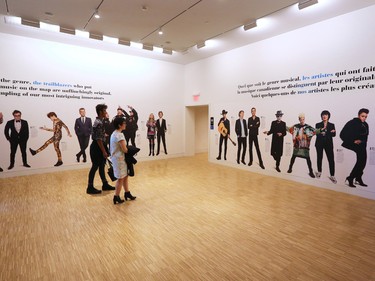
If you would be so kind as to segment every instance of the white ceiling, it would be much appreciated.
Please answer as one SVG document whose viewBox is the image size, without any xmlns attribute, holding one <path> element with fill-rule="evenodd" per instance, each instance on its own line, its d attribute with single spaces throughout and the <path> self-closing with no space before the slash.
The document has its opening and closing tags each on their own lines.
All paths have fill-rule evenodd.
<svg viewBox="0 0 375 281">
<path fill-rule="evenodd" d="M 66 0 L 62 1 L 54 0 L 0 0 L 0 14 L 20 17 L 28 20 L 44 22 L 71 29 L 83 30 L 98 35 L 103 35 L 162 48 L 173 50 L 173 55 L 162 54 L 154 51 L 134 50 L 130 47 L 121 45 L 109 47 L 107 42 L 103 42 L 91 39 L 82 40 L 73 35 L 61 35 L 59 39 L 39 31 L 39 35 L 31 35 L 35 31 L 27 30 L 27 36 L 38 37 L 50 37 L 50 39 L 81 45 L 92 45 L 97 48 L 105 49 L 109 48 L 117 51 L 184 64 L 204 58 L 280 34 L 298 28 L 375 4 L 375 0 L 319 0 L 319 3 L 303 10 L 297 10 L 297 0 L 135 0 Z M 243 30 L 241 26 L 258 18 L 258 27 L 247 31 Z M 23 31 L 10 30 L 15 27 L 3 27 L 0 32 L 18 33 Z M 207 46 L 198 50 L 195 46 L 199 42 L 207 40 Z M 97 7 L 101 18 L 97 19 L 92 17 Z M 164 35 L 159 35 L 158 31 L 161 26 Z M 212 42 L 217 45 L 210 46 Z"/>
</svg>

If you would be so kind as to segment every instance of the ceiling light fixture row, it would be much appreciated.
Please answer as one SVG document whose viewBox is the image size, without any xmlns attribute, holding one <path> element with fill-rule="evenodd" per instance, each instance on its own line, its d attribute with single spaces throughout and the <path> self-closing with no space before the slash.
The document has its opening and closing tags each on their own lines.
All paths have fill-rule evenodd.
<svg viewBox="0 0 375 281">
<path fill-rule="evenodd" d="M 299 0 L 298 3 L 298 9 L 301 10 L 303 9 L 311 6 L 318 3 L 318 0 Z M 243 25 L 243 29 L 246 31 L 251 29 L 257 27 L 257 20 L 255 19 L 256 20 L 252 20 L 247 23 Z M 196 46 L 198 50 L 199 49 L 205 47 L 205 41 L 200 41 L 202 42 L 198 42 Z M 220 35 L 217 35 L 210 38 L 211 39 L 212 39 Z M 264 16 L 265 17 L 269 15 Z"/>
<path fill-rule="evenodd" d="M 5 16 L 4 19 L 5 23 L 10 24 L 14 24 L 46 29 L 46 26 L 49 26 L 48 30 L 73 35 L 83 36 L 83 37 L 101 41 L 112 42 L 116 43 L 120 45 L 131 46 L 132 42 L 130 40 L 124 39 L 112 38 L 111 37 L 112 41 L 105 40 L 103 35 L 91 33 L 89 32 L 85 32 L 67 27 L 60 26 L 33 20 L 24 19 L 19 17 L 9 16 Z M 165 54 L 172 55 L 174 50 L 167 48 L 155 48 L 161 51 L 158 52 Z M 142 49 L 146 50 L 155 51 L 154 46 L 147 44 L 143 44 Z"/>
</svg>

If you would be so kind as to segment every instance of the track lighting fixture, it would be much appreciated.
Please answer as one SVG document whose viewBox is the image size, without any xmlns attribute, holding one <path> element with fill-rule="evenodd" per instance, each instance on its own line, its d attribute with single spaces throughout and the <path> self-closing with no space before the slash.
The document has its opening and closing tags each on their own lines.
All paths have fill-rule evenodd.
<svg viewBox="0 0 375 281">
<path fill-rule="evenodd" d="M 306 8 L 318 3 L 318 0 L 300 0 L 298 4 L 299 11 L 300 10 Z"/>
<path fill-rule="evenodd" d="M 197 45 L 198 50 L 199 49 L 205 47 L 205 41 L 201 41 L 203 42 L 199 42 Z"/>
<path fill-rule="evenodd" d="M 97 19 L 101 18 L 100 17 L 100 15 L 97 9 L 94 14 L 94 17 Z"/>
<path fill-rule="evenodd" d="M 257 21 L 255 20 L 253 21 L 252 21 L 248 23 L 243 26 L 244 30 L 246 31 L 253 28 L 257 27 Z"/>
</svg>

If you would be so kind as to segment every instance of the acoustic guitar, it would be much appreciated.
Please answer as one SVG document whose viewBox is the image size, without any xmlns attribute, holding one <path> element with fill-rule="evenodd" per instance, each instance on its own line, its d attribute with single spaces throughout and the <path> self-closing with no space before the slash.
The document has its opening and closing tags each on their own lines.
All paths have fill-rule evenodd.
<svg viewBox="0 0 375 281">
<path fill-rule="evenodd" d="M 220 122 L 219 127 L 218 125 L 218 130 L 223 137 L 228 137 L 228 138 L 235 147 L 236 145 L 236 144 L 230 137 L 227 133 L 228 133 L 228 129 L 225 126 L 223 122 Z"/>
</svg>

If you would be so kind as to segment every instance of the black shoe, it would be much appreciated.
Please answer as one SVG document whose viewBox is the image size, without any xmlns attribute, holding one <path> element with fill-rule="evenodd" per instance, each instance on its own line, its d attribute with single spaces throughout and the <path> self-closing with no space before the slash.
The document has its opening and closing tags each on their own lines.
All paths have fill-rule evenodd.
<svg viewBox="0 0 375 281">
<path fill-rule="evenodd" d="M 102 185 L 102 190 L 104 191 L 115 190 L 115 187 L 112 186 L 108 184 L 108 182 Z"/>
<path fill-rule="evenodd" d="M 3 172 L 3 170 L 0 166 L 0 172 Z"/>
<path fill-rule="evenodd" d="M 259 165 L 262 169 L 265 169 L 264 165 L 263 164 L 263 163 Z"/>
<path fill-rule="evenodd" d="M 166 155 L 169 153 L 165 152 Z"/>
<path fill-rule="evenodd" d="M 353 181 L 354 179 L 350 177 L 347 177 L 345 181 L 346 182 L 347 181 L 348 182 L 348 186 L 353 188 L 357 188 L 356 187 L 353 183 Z"/>
<path fill-rule="evenodd" d="M 78 154 L 76 154 L 76 161 L 79 162 L 80 162 L 80 155 Z"/>
<path fill-rule="evenodd" d="M 315 176 L 313 172 L 311 171 L 310 170 L 309 175 L 311 178 L 315 178 Z"/>
<path fill-rule="evenodd" d="M 136 198 L 136 197 L 131 195 L 130 191 L 124 193 L 124 197 L 127 202 L 128 198 L 130 200 L 135 200 Z"/>
<path fill-rule="evenodd" d="M 83 159 L 84 164 L 85 163 L 87 162 L 87 161 L 85 156 Z"/>
<path fill-rule="evenodd" d="M 363 187 L 367 187 L 368 185 L 363 182 L 362 179 L 363 178 L 356 178 L 355 181 L 356 184 L 358 184 Z"/>
<path fill-rule="evenodd" d="M 252 164 L 252 162 L 250 162 L 249 161 L 248 166 L 251 166 Z"/>
<path fill-rule="evenodd" d="M 280 172 L 282 171 L 278 168 L 280 167 L 276 167 L 276 171 L 279 172 Z"/>
<path fill-rule="evenodd" d="M 226 157 L 227 156 L 224 156 L 224 160 L 227 160 Z"/>
<path fill-rule="evenodd" d="M 151 151 L 150 151 L 148 156 L 151 156 Z"/>
<path fill-rule="evenodd" d="M 32 167 L 28 164 L 26 163 L 22 165 L 25 167 L 29 168 Z"/>
<path fill-rule="evenodd" d="M 240 164 L 240 162 L 241 161 L 237 160 L 237 164 Z"/>
<path fill-rule="evenodd" d="M 113 198 L 113 203 L 115 204 L 119 203 L 118 204 L 124 203 L 126 201 L 124 200 L 123 200 L 119 197 L 121 196 L 116 196 L 116 194 Z"/>
<path fill-rule="evenodd" d="M 245 165 L 246 165 L 245 161 L 243 160 L 240 162 Z"/>
<path fill-rule="evenodd" d="M 100 194 L 102 191 L 95 188 L 93 187 L 95 186 L 90 186 L 90 184 L 87 188 L 86 193 L 89 194 Z"/>
<path fill-rule="evenodd" d="M 287 172 L 288 173 L 292 173 L 292 168 L 289 168 Z"/>
<path fill-rule="evenodd" d="M 55 167 L 60 166 L 64 163 L 60 160 L 53 166 L 57 166 Z"/>
<path fill-rule="evenodd" d="M 35 155 L 37 152 L 34 150 L 30 148 L 29 149 L 30 153 L 33 155 Z"/>
<path fill-rule="evenodd" d="M 157 152 L 156 155 L 159 155 L 159 152 Z"/>
<path fill-rule="evenodd" d="M 221 156 L 219 156 L 215 159 L 220 160 L 221 160 Z"/>
<path fill-rule="evenodd" d="M 10 170 L 14 168 L 14 164 L 10 164 L 10 167 L 9 165 L 8 170 Z"/>
</svg>

